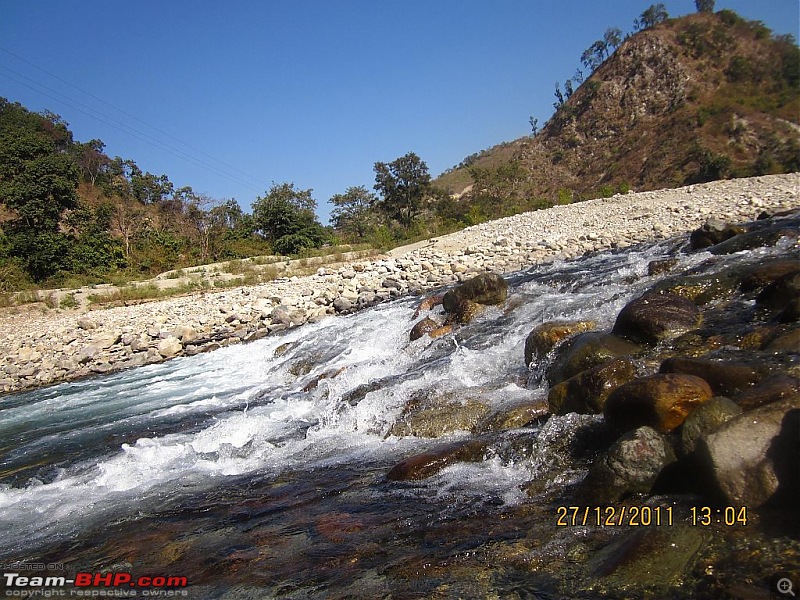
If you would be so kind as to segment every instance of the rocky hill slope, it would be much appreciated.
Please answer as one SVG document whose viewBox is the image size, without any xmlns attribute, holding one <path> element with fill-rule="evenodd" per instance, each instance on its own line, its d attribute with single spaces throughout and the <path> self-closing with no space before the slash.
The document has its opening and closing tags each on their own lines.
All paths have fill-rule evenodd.
<svg viewBox="0 0 800 600">
<path fill-rule="evenodd" d="M 560 107 L 538 134 L 489 149 L 439 178 L 436 183 L 467 202 L 516 199 L 523 209 L 555 203 L 610 195 L 617 191 L 659 189 L 718 179 L 794 171 L 800 169 L 800 147 L 797 124 L 800 119 L 800 52 L 791 37 L 774 37 L 762 23 L 743 20 L 730 10 L 716 13 L 699 13 L 666 21 L 627 38 Z"/>
</svg>

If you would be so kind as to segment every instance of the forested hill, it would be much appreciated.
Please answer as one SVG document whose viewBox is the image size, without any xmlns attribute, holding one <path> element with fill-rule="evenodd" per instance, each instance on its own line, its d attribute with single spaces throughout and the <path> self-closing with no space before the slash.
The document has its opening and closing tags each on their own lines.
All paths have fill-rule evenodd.
<svg viewBox="0 0 800 600">
<path fill-rule="evenodd" d="M 639 31 L 623 39 L 620 29 L 609 28 L 603 38 L 590 46 L 581 58 L 587 77 L 580 73 L 555 89 L 555 115 L 534 135 L 503 144 L 473 156 L 434 182 L 461 198 L 450 205 L 452 214 L 495 214 L 499 205 L 504 213 L 611 194 L 629 189 L 648 190 L 711 180 L 800 170 L 800 148 L 797 123 L 800 118 L 800 52 L 792 36 L 774 36 L 762 23 L 747 21 L 731 11 L 705 11 L 670 20 L 662 5 L 653 5 L 635 21 Z"/>
<path fill-rule="evenodd" d="M 125 278 L 150 275 L 178 267 L 274 252 L 293 253 L 304 247 L 318 247 L 330 238 L 330 232 L 317 221 L 311 190 L 296 189 L 292 183 L 276 184 L 253 204 L 253 215 L 246 214 L 234 199 L 212 199 L 185 187 L 177 188 L 167 176 L 143 172 L 133 160 L 107 156 L 102 141 L 77 142 L 61 117 L 50 112 L 34 113 L 19 104 L 0 97 L 0 293 L 23 289 L 35 282 L 71 285 L 103 281 L 115 274 Z"/>
</svg>

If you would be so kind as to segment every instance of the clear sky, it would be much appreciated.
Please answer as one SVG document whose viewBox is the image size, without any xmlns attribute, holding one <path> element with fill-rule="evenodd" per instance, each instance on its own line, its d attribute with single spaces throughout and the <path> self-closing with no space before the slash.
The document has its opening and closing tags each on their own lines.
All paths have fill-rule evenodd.
<svg viewBox="0 0 800 600">
<path fill-rule="evenodd" d="M 652 0 L 317 0 L 232 0 L 228 2 L 199 0 L 0 0 L 0 95 L 36 111 L 47 109 L 64 117 L 78 140 L 103 139 L 108 155 L 134 159 L 143 170 L 168 175 L 177 187 L 187 185 L 214 198 L 236 198 L 245 210 L 275 182 L 293 181 L 299 189 L 313 188 L 323 223 L 327 222 L 330 197 L 353 185 L 374 185 L 373 163 L 392 160 L 412 150 L 422 157 L 434 177 L 474 152 L 530 133 L 529 116 L 537 117 L 541 125 L 552 115 L 553 87 L 575 73 L 581 53 L 611 25 L 630 33 L 634 20 Z M 761 20 L 776 32 L 798 34 L 799 0 L 717 0 L 716 9 L 731 8 L 746 18 Z M 664 1 L 671 17 L 695 12 L 694 0 Z"/>
</svg>

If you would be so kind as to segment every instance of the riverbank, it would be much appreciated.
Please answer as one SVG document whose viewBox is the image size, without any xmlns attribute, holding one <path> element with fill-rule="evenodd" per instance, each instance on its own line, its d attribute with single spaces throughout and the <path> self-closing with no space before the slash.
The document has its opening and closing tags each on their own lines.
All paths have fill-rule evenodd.
<svg viewBox="0 0 800 600">
<path fill-rule="evenodd" d="M 279 279 L 268 283 L 220 291 L 206 291 L 160 301 L 90 311 L 54 310 L 45 312 L 5 310 L 0 317 L 0 326 L 5 333 L 0 343 L 0 390 L 5 393 L 210 351 L 226 345 L 249 341 L 337 313 L 353 311 L 388 299 L 450 285 L 486 271 L 512 272 L 540 263 L 574 258 L 585 254 L 673 236 L 697 228 L 708 221 L 737 222 L 755 219 L 764 211 L 778 211 L 800 207 L 800 173 L 707 183 L 682 188 L 621 195 L 527 213 L 489 222 L 405 248 L 396 248 L 385 256 L 353 262 L 337 268 L 321 267 L 312 275 Z"/>
</svg>

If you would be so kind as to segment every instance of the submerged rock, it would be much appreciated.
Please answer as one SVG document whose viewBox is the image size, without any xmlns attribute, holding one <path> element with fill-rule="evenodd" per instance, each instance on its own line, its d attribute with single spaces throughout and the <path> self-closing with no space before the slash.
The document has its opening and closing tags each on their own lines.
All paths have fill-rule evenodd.
<svg viewBox="0 0 800 600">
<path fill-rule="evenodd" d="M 702 320 L 702 314 L 694 303 L 678 295 L 669 293 L 661 294 L 654 294 L 648 293 L 628 303 L 619 314 L 613 329 L 613 333 L 635 342 L 650 344 L 655 344 L 664 339 L 670 339 L 699 327 Z"/>
<path fill-rule="evenodd" d="M 675 374 L 656 374 L 631 381 L 615 389 L 608 398 L 604 407 L 604 414 L 610 427 L 619 431 L 626 431 L 643 426 L 648 426 L 665 433 L 671 431 L 680 425 L 694 408 L 712 398 L 714 394 L 706 381 L 693 375 Z"/>
<path fill-rule="evenodd" d="M 486 449 L 486 443 L 480 440 L 469 440 L 452 444 L 407 458 L 396 465 L 387 473 L 386 478 L 391 481 L 413 481 L 425 479 L 436 474 L 446 467 L 457 462 L 479 462 L 483 460 Z"/>
<path fill-rule="evenodd" d="M 734 399 L 739 406 L 746 410 L 750 410 L 764 405 L 783 400 L 800 401 L 800 378 L 791 376 L 785 373 L 776 373 L 766 378 L 756 386 L 737 395 Z"/>
<path fill-rule="evenodd" d="M 435 438 L 457 431 L 473 431 L 479 422 L 489 411 L 488 405 L 475 398 L 458 399 L 454 393 L 423 395 L 410 399 L 401 416 L 391 429 L 389 434 L 401 437 L 413 435 L 419 437 Z"/>
</svg>

